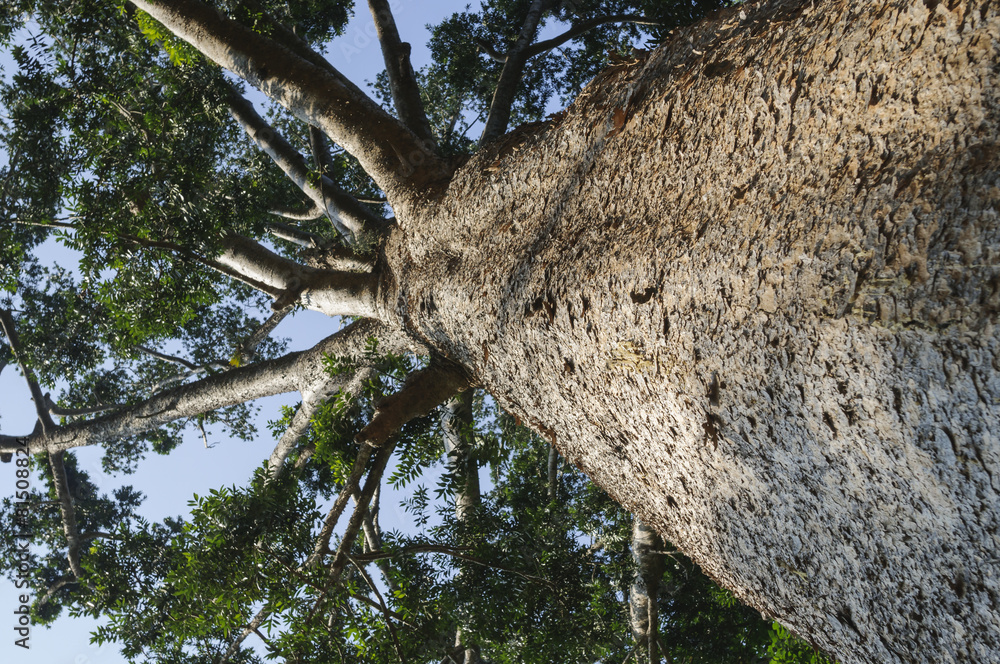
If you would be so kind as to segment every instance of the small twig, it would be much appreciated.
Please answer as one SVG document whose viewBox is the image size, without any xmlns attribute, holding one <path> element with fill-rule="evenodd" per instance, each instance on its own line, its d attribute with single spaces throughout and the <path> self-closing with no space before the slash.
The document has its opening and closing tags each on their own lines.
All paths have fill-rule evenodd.
<svg viewBox="0 0 1000 664">
<path fill-rule="evenodd" d="M 405 660 L 395 627 L 390 619 L 390 612 L 386 604 L 382 595 L 365 569 L 354 560 L 351 556 L 347 556 L 347 560 L 356 568 L 364 580 L 376 597 L 384 618 L 386 624 L 390 632 L 397 655 L 400 661 L 405 664 Z"/>
</svg>

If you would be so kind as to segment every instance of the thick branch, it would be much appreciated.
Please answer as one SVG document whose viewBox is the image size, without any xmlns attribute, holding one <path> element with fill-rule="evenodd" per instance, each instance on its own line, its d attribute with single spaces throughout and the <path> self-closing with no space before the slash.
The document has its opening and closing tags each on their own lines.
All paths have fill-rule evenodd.
<svg viewBox="0 0 1000 664">
<path fill-rule="evenodd" d="M 362 445 L 357 456 L 350 475 L 341 490 L 334 504 L 331 508 L 317 537 L 313 552 L 302 565 L 302 569 L 308 568 L 317 562 L 321 557 L 329 552 L 329 543 L 334 529 L 351 497 L 357 494 L 360 480 L 374 449 L 366 445 Z"/>
<path fill-rule="evenodd" d="M 259 346 L 291 311 L 293 307 L 285 307 L 272 313 L 236 350 L 229 364 L 235 366 L 243 366 L 251 363 L 254 359 Z"/>
<path fill-rule="evenodd" d="M 470 383 L 466 376 L 457 368 L 433 363 L 425 369 L 410 375 L 400 390 L 396 393 L 385 398 L 378 405 L 372 420 L 357 436 L 357 441 L 378 448 L 394 433 L 410 420 L 427 414 L 457 393 L 469 387 Z"/>
<path fill-rule="evenodd" d="M 77 579 L 82 578 L 84 571 L 80 562 L 80 539 L 75 510 L 70 492 L 63 456 L 66 452 L 60 451 L 49 454 L 50 467 L 52 472 L 54 485 L 60 510 L 64 533 L 67 541 L 67 558 L 72 572 Z"/>
<path fill-rule="evenodd" d="M 268 226 L 269 232 L 274 236 L 297 245 L 306 249 L 318 249 L 322 252 L 321 256 L 323 265 L 339 271 L 371 271 L 374 265 L 374 259 L 355 253 L 352 249 L 338 244 L 334 244 L 324 238 L 292 225 L 272 221 Z M 320 267 L 313 261 L 309 261 L 307 255 L 307 262 L 316 267 Z"/>
<path fill-rule="evenodd" d="M 429 151 L 434 149 L 435 141 L 422 102 L 419 88 L 410 59 L 410 44 L 401 41 L 388 0 L 369 0 L 369 6 L 376 28 L 384 59 L 390 90 L 398 116 L 407 127 L 421 140 L 425 142 Z"/>
<path fill-rule="evenodd" d="M 361 528 L 372 498 L 381 482 L 382 476 L 397 442 L 395 439 L 383 445 L 375 455 L 365 483 L 357 500 L 357 505 L 346 527 L 337 550 L 334 555 L 327 577 L 327 586 L 338 579 L 347 561 L 347 555 L 354 543 Z"/>
<path fill-rule="evenodd" d="M 507 129 L 516 92 L 522 78 L 525 65 L 528 58 L 526 52 L 534 38 L 539 23 L 544 11 L 551 2 L 544 0 L 533 0 L 530 6 L 520 33 L 512 48 L 508 51 L 502 71 L 495 90 L 486 124 L 481 139 L 483 143 L 502 136 Z"/>
<path fill-rule="evenodd" d="M 325 212 L 321 206 L 314 204 L 308 209 L 294 208 L 273 208 L 269 210 L 270 214 L 287 219 L 298 221 L 304 221 L 313 220 L 324 216 Z"/>
<path fill-rule="evenodd" d="M 307 351 L 292 353 L 278 359 L 266 361 L 207 377 L 202 380 L 163 392 L 139 403 L 105 416 L 60 427 L 48 434 L 38 430 L 25 438 L 0 437 L 0 452 L 13 452 L 22 448 L 22 440 L 31 454 L 47 451 L 54 452 L 137 435 L 156 428 L 168 422 L 267 396 L 298 390 L 305 386 L 315 384 L 326 376 L 321 362 L 324 354 L 359 357 L 363 355 L 366 341 L 371 336 L 378 336 L 383 347 L 404 352 L 410 345 L 407 339 L 372 321 L 360 321 L 326 339 Z"/>
<path fill-rule="evenodd" d="M 310 169 L 304 157 L 279 133 L 259 115 L 253 105 L 235 90 L 231 89 L 229 101 L 230 112 L 247 134 L 318 207 L 324 211 L 342 234 L 356 236 L 367 230 L 377 232 L 384 230 L 385 220 L 371 213 L 324 174 L 317 176 Z"/>
<path fill-rule="evenodd" d="M 378 318 L 380 314 L 377 305 L 377 276 L 372 273 L 338 272 L 310 267 L 282 257 L 251 239 L 232 234 L 224 239 L 224 253 L 218 258 L 218 262 L 228 268 L 233 274 L 262 285 L 261 289 L 277 298 L 271 308 L 279 310 L 300 300 L 305 307 L 330 315 L 340 315 Z"/>
<path fill-rule="evenodd" d="M 240 24 L 198 0 L 172 0 L 168 3 L 151 0 L 134 0 L 134 4 L 161 22 L 178 37 L 190 43 L 211 60 L 240 76 L 304 121 L 319 128 L 357 158 L 382 189 L 388 192 L 414 191 L 436 182 L 443 182 L 451 175 L 444 162 L 434 154 L 428 153 L 419 138 L 337 71 L 308 60 L 275 41 Z"/>
</svg>

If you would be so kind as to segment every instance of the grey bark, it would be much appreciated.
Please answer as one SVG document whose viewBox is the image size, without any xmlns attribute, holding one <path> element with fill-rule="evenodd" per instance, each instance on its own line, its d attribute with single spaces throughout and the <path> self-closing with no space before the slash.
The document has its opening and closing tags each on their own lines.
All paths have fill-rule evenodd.
<svg viewBox="0 0 1000 664">
<path fill-rule="evenodd" d="M 427 184 L 447 178 L 448 172 L 443 162 L 434 155 L 429 154 L 416 136 L 331 66 L 321 64 L 235 22 L 214 8 L 196 0 L 174 0 L 169 3 L 146 0 L 133 0 L 136 6 L 154 17 L 180 38 L 190 43 L 211 60 L 238 75 L 305 122 L 320 128 L 333 140 L 359 159 L 364 168 L 388 194 L 413 195 Z"/>
<path fill-rule="evenodd" d="M 442 198 L 402 218 L 385 251 L 397 292 L 388 298 L 401 325 L 468 370 L 500 403 L 555 444 L 562 454 L 740 598 L 836 656 L 841 662 L 988 661 L 1000 658 L 1000 442 L 1000 287 L 1000 156 L 997 6 L 991 3 L 843 2 L 745 4 L 675 34 L 666 46 L 633 65 L 618 65 L 598 77 L 560 120 L 488 145 L 456 173 Z"/>
<path fill-rule="evenodd" d="M 377 336 L 381 347 L 388 351 L 403 352 L 414 347 L 410 342 L 375 322 L 363 321 L 352 325 L 322 341 L 309 350 L 287 354 L 281 358 L 262 362 L 208 377 L 200 381 L 165 391 L 137 404 L 124 407 L 113 413 L 89 420 L 56 427 L 45 432 L 39 430 L 25 437 L 0 436 L 0 452 L 12 452 L 21 448 L 20 441 L 26 441 L 29 453 L 54 452 L 140 434 L 172 421 L 266 396 L 304 389 L 326 379 L 321 358 L 326 355 L 362 357 L 368 337 Z"/>
<path fill-rule="evenodd" d="M 311 172 L 303 156 L 263 119 L 249 101 L 233 89 L 230 94 L 229 109 L 231 114 L 249 136 L 299 188 L 318 207 L 327 215 L 335 226 L 345 237 L 354 238 L 363 235 L 365 231 L 376 233 L 384 228 L 385 220 L 374 215 L 358 203 L 356 199 L 336 185 L 328 176 Z"/>
<path fill-rule="evenodd" d="M 401 41 L 388 0 L 369 0 L 369 7 L 373 18 L 383 55 L 392 98 L 399 118 L 426 146 L 428 151 L 433 151 L 436 143 L 425 113 L 419 87 L 410 60 L 410 44 Z"/>
<path fill-rule="evenodd" d="M 268 41 L 239 31 L 197 2 L 148 5 L 175 30 L 343 143 L 402 205 L 384 250 L 385 288 L 376 294 L 386 317 L 490 391 L 500 404 L 547 437 L 565 456 L 743 600 L 835 655 L 843 663 L 992 661 L 1000 657 L 1000 442 L 1000 291 L 999 8 L 983 0 L 953 2 L 817 0 L 742 5 L 675 34 L 663 48 L 632 65 L 616 65 L 594 80 L 560 120 L 495 141 L 464 164 L 444 189 L 431 187 L 447 175 L 437 163 L 416 178 L 406 175 L 405 146 L 416 146 L 411 133 L 358 104 L 347 111 L 339 102 L 360 99 L 338 77 L 279 53 L 262 69 Z M 366 142 L 366 128 L 374 121 L 377 136 Z M 421 197 L 401 195 L 427 184 Z"/>
</svg>

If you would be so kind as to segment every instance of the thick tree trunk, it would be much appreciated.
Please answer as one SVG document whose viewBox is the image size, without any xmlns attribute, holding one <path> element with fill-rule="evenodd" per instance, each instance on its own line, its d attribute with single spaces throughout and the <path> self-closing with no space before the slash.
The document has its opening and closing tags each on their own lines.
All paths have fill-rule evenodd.
<svg viewBox="0 0 1000 664">
<path fill-rule="evenodd" d="M 464 367 L 508 409 L 549 438 L 565 456 L 741 598 L 845 662 L 990 661 L 1000 658 L 1000 573 L 998 521 L 1000 401 L 1000 267 L 997 7 L 984 2 L 830 2 L 741 6 L 675 36 L 645 60 L 603 73 L 560 121 L 516 132 L 486 147 L 462 167 L 436 201 L 396 205 L 400 226 L 385 248 L 387 305 L 413 334 Z"/>
</svg>

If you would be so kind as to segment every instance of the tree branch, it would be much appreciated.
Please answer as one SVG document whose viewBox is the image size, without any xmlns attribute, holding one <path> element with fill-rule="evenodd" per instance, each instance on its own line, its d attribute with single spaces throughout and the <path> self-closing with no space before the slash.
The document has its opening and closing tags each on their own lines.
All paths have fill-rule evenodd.
<svg viewBox="0 0 1000 664">
<path fill-rule="evenodd" d="M 196 371 L 202 367 L 180 357 L 171 355 L 137 344 L 134 348 L 154 358 L 165 362 L 179 365 L 191 371 Z"/>
<path fill-rule="evenodd" d="M 49 453 L 50 468 L 52 472 L 54 485 L 60 510 L 64 533 L 67 541 L 67 558 L 72 572 L 77 579 L 81 579 L 85 573 L 80 562 L 80 538 L 75 510 L 70 492 L 64 461 L 64 451 Z"/>
<path fill-rule="evenodd" d="M 304 569 L 312 566 L 324 555 L 329 554 L 329 544 L 333 531 L 352 495 L 357 493 L 360 480 L 364 473 L 365 468 L 374 449 L 366 445 L 361 445 L 351 472 L 336 500 L 331 508 L 317 537 L 313 552 L 300 568 Z"/>
<path fill-rule="evenodd" d="M 252 633 L 256 632 L 257 630 L 270 613 L 265 607 L 260 610 L 254 617 L 241 634 L 229 647 L 220 660 L 220 664 L 226 664 L 229 660 L 238 650 L 243 641 Z"/>
<path fill-rule="evenodd" d="M 315 204 L 327 215 L 338 230 L 345 236 L 358 236 L 366 230 L 377 233 L 383 232 L 386 225 L 385 220 L 373 214 L 340 188 L 325 173 L 318 176 L 309 169 L 306 159 L 259 115 L 253 105 L 230 86 L 229 110 L 231 114 L 249 136 Z"/>
<path fill-rule="evenodd" d="M 428 151 L 435 150 L 435 140 L 421 100 L 420 91 L 410 60 L 410 44 L 401 41 L 388 0 L 369 0 L 369 6 L 376 28 L 384 59 L 391 95 L 399 118 L 416 136 L 426 144 Z"/>
<path fill-rule="evenodd" d="M 397 440 L 394 439 L 383 445 L 376 453 L 363 488 L 357 501 L 356 507 L 346 526 L 339 545 L 329 569 L 327 577 L 327 585 L 331 584 L 338 579 L 347 561 L 347 555 L 354 543 L 361 528 L 371 500 L 381 480 L 389 459 L 393 453 Z"/>
<path fill-rule="evenodd" d="M 292 311 L 292 307 L 285 307 L 272 313 L 235 351 L 230 361 L 231 366 L 245 366 L 254 360 L 258 346 L 266 339 L 287 315 Z"/>
<path fill-rule="evenodd" d="M 338 271 L 372 271 L 375 261 L 369 257 L 355 253 L 352 249 L 338 244 L 333 244 L 324 238 L 292 225 L 279 222 L 271 222 L 268 226 L 269 233 L 274 236 L 307 249 L 322 249 L 322 259 L 325 264 Z M 315 262 L 306 261 L 315 267 Z"/>
<path fill-rule="evenodd" d="M 356 441 L 375 447 L 382 445 L 388 438 L 410 420 L 425 415 L 439 405 L 459 392 L 470 387 L 471 383 L 460 369 L 432 362 L 427 368 L 411 374 L 398 392 L 387 397 L 380 402 L 371 421 L 357 436 Z"/>
<path fill-rule="evenodd" d="M 535 56 L 553 49 L 599 26 L 610 23 L 627 23 L 643 25 L 659 25 L 659 23 L 641 16 L 625 14 L 618 14 L 594 18 L 576 25 L 562 34 L 550 39 L 535 43 L 526 48 L 524 52 L 525 58 L 529 59 Z"/>
<path fill-rule="evenodd" d="M 0 326 L 7 338 L 12 355 L 19 365 L 29 388 L 35 407 L 38 419 L 43 433 L 53 432 L 58 428 L 47 409 L 45 397 L 32 370 L 21 357 L 22 351 L 19 338 L 13 318 L 8 310 L 0 309 Z"/>
<path fill-rule="evenodd" d="M 496 50 L 492 44 L 487 40 L 477 36 L 474 41 L 486 55 L 496 62 L 503 63 L 507 62 L 507 55 Z"/>
<path fill-rule="evenodd" d="M 507 53 L 502 71 L 496 87 L 483 133 L 480 140 L 484 143 L 499 137 L 506 133 L 517 88 L 523 76 L 524 68 L 528 58 L 526 51 L 533 40 L 539 23 L 545 9 L 552 4 L 551 0 L 533 0 L 530 6 L 520 33 L 512 48 Z"/>
<path fill-rule="evenodd" d="M 300 300 L 305 307 L 333 316 L 338 315 L 377 318 L 381 315 L 377 303 L 378 277 L 373 273 L 340 272 L 309 267 L 283 257 L 251 239 L 231 233 L 223 241 L 224 251 L 217 260 L 233 274 L 259 284 L 262 290 L 277 298 L 271 308 L 279 310 Z"/>
<path fill-rule="evenodd" d="M 63 426 L 50 433 L 37 431 L 23 438 L 0 436 L 0 452 L 13 452 L 22 448 L 33 454 L 49 450 L 54 452 L 137 435 L 156 428 L 168 422 L 267 396 L 298 390 L 317 383 L 326 376 L 322 361 L 324 354 L 362 357 L 368 337 L 377 336 L 382 346 L 391 352 L 407 352 L 413 345 L 404 335 L 373 321 L 359 321 L 322 341 L 309 350 L 287 354 L 281 358 L 265 361 L 207 377 L 199 381 L 167 390 L 141 402 L 104 416 Z"/>
<path fill-rule="evenodd" d="M 74 409 L 60 407 L 52 401 L 49 392 L 43 395 L 46 408 L 52 416 L 61 417 L 78 417 L 95 414 L 118 408 L 118 405 L 101 405 L 84 408 Z"/>
<path fill-rule="evenodd" d="M 324 211 L 321 206 L 314 204 L 309 209 L 291 208 L 273 208 L 269 210 L 270 214 L 287 219 L 298 221 L 306 221 L 316 219 L 325 215 Z"/>
<path fill-rule="evenodd" d="M 240 76 L 304 121 L 320 128 L 332 139 L 356 157 L 384 191 L 392 193 L 414 192 L 450 177 L 450 170 L 442 159 L 426 150 L 420 139 L 335 69 L 309 60 L 277 42 L 238 23 L 198 0 L 173 0 L 166 2 L 151 0 L 133 0 L 134 4 L 162 23 L 178 37 L 190 43 L 212 61 Z"/>
</svg>

